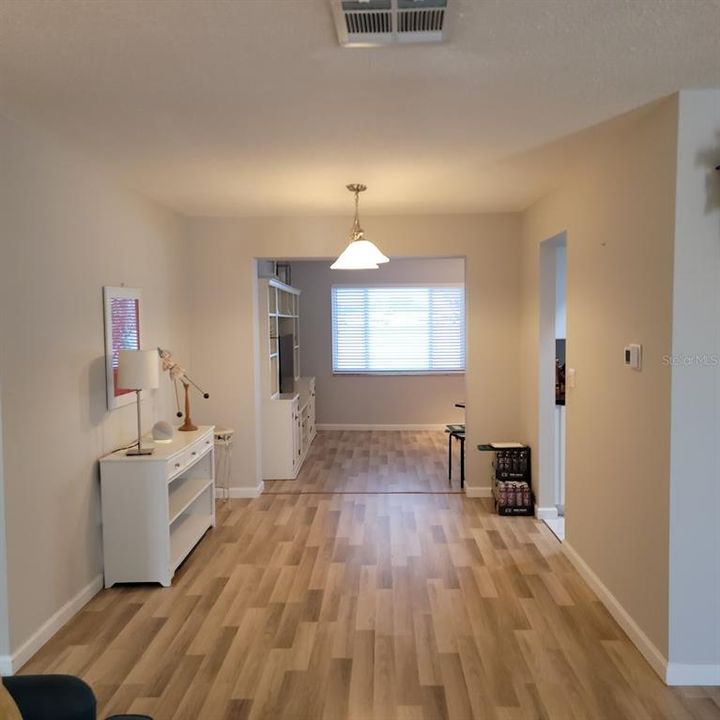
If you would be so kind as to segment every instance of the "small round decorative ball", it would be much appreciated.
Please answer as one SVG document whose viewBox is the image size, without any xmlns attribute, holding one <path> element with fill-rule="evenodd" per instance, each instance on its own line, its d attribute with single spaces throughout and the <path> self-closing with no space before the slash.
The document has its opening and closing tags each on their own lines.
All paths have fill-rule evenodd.
<svg viewBox="0 0 720 720">
<path fill-rule="evenodd" d="M 172 441 L 174 434 L 174 428 L 167 421 L 159 421 L 152 427 L 152 434 L 154 442 L 164 443 L 168 443 Z"/>
</svg>

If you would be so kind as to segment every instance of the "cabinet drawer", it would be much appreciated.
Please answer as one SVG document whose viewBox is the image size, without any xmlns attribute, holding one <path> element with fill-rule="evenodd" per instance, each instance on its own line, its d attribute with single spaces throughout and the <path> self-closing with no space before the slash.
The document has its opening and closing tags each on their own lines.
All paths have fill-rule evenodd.
<svg viewBox="0 0 720 720">
<path fill-rule="evenodd" d="M 186 458 L 187 451 L 178 454 L 174 457 L 169 459 L 166 465 L 166 476 L 169 478 L 182 472 L 187 465 L 187 456 Z"/>
<path fill-rule="evenodd" d="M 211 434 L 202 437 L 179 453 L 168 460 L 166 464 L 166 477 L 170 479 L 180 474 L 188 467 L 194 464 L 200 458 L 210 451 L 213 442 Z"/>
</svg>

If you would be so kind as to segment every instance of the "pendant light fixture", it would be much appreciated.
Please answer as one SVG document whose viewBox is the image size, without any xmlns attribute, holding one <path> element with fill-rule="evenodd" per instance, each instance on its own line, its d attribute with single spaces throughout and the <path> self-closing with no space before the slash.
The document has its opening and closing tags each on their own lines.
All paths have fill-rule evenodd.
<svg viewBox="0 0 720 720">
<path fill-rule="evenodd" d="M 359 194 L 368 188 L 363 184 L 349 184 L 346 188 L 355 195 L 355 213 L 351 235 L 351 242 L 343 252 L 331 266 L 331 269 L 353 270 L 358 269 L 377 269 L 379 264 L 388 263 L 389 259 L 380 251 L 374 243 L 365 239 L 363 230 L 360 226 L 358 212 Z"/>
</svg>

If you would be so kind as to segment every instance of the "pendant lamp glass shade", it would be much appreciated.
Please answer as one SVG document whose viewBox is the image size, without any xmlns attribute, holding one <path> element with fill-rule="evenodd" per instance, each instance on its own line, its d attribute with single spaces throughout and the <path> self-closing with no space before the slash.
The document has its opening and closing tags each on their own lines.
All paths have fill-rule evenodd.
<svg viewBox="0 0 720 720">
<path fill-rule="evenodd" d="M 389 262 L 389 258 L 380 251 L 375 244 L 364 238 L 364 232 L 360 226 L 358 212 L 358 201 L 359 193 L 367 189 L 365 185 L 353 184 L 346 187 L 355 194 L 355 214 L 351 236 L 351 242 L 343 252 L 331 266 L 331 269 L 353 270 L 360 269 L 377 269 L 380 264 Z"/>
<path fill-rule="evenodd" d="M 390 260 L 378 249 L 374 243 L 364 239 L 359 239 L 351 242 L 343 252 L 331 266 L 331 269 L 343 269 L 347 270 L 358 269 L 377 269 L 379 264 L 385 263 Z"/>
</svg>

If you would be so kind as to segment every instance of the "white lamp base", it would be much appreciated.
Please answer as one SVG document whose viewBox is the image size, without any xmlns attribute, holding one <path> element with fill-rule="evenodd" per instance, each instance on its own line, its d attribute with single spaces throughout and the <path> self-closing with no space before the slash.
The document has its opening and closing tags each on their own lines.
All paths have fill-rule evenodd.
<svg viewBox="0 0 720 720">
<path fill-rule="evenodd" d="M 141 422 L 141 409 L 140 392 L 139 388 L 136 392 L 137 418 L 137 427 L 138 439 L 137 446 L 130 449 L 126 452 L 126 456 L 140 456 L 151 455 L 153 452 L 153 448 L 143 448 L 142 445 Z"/>
</svg>

